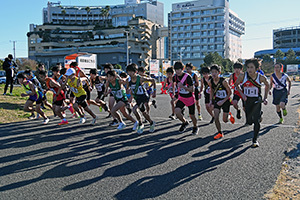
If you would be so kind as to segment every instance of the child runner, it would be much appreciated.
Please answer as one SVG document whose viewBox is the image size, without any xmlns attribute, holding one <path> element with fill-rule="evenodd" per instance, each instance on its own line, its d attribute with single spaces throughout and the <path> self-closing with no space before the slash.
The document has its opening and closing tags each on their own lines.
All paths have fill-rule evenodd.
<svg viewBox="0 0 300 200">
<path fill-rule="evenodd" d="M 126 88 L 130 87 L 131 91 L 132 94 L 136 102 L 136 104 L 133 108 L 133 112 L 135 115 L 139 123 L 138 126 L 137 132 L 138 134 L 142 134 L 143 132 L 144 126 L 142 122 L 141 117 L 138 111 L 137 112 L 137 107 L 141 111 L 146 120 L 150 123 L 150 131 L 148 132 L 154 132 L 155 128 L 155 122 L 150 118 L 149 114 L 146 110 L 145 105 L 149 100 L 150 99 L 149 95 L 146 90 L 143 86 L 143 82 L 147 81 L 151 81 L 152 84 L 154 88 L 153 91 L 153 96 L 155 99 L 156 93 L 156 87 L 155 80 L 151 78 L 143 77 L 139 75 L 136 74 L 137 70 L 137 65 L 133 63 L 129 65 L 128 65 L 126 69 L 127 72 L 130 77 L 130 81 L 127 83 L 127 87 Z"/>
<path fill-rule="evenodd" d="M 243 74 L 242 70 L 243 68 L 243 64 L 237 62 L 233 64 L 234 72 L 230 77 L 229 82 L 229 83 L 232 87 L 234 90 L 234 94 L 232 102 L 233 106 L 237 111 L 237 116 L 236 114 L 237 119 L 241 119 L 241 110 L 238 105 L 239 100 L 241 99 L 241 95 L 240 94 L 234 86 L 235 83 L 237 79 L 240 75 L 241 74 Z M 242 100 L 243 108 L 244 106 L 244 101 Z"/>
<path fill-rule="evenodd" d="M 24 106 L 24 111 L 31 112 L 32 114 L 34 110 L 33 105 L 33 103 L 36 102 L 36 107 L 35 111 L 39 114 L 44 118 L 43 124 L 47 124 L 49 121 L 49 119 L 42 110 L 41 108 L 42 100 L 42 96 L 43 98 L 42 92 L 38 91 L 37 87 L 30 81 L 25 79 L 27 78 L 25 76 L 23 73 L 21 73 L 17 75 L 18 81 L 24 88 L 26 92 L 26 94 L 22 93 L 21 96 L 24 97 L 29 96 L 29 98 L 26 102 Z"/>
<path fill-rule="evenodd" d="M 105 90 L 105 96 L 109 94 L 115 98 L 116 103 L 111 110 L 111 113 L 114 118 L 118 120 L 119 124 L 117 130 L 121 130 L 125 128 L 126 126 L 125 122 L 123 120 L 120 115 L 117 111 L 123 108 L 123 110 L 128 103 L 128 101 L 125 89 L 123 85 L 123 81 L 116 75 L 115 71 L 108 71 L 107 74 L 107 80 Z M 121 112 L 127 119 L 131 120 L 134 124 L 133 130 L 136 130 L 138 123 L 138 122 L 125 112 Z M 108 91 L 108 88 L 110 88 L 110 91 Z"/>
<path fill-rule="evenodd" d="M 174 77 L 173 78 L 173 90 L 174 92 L 176 85 L 179 91 L 178 98 L 178 100 L 175 107 L 175 113 L 177 117 L 182 123 L 181 128 L 180 126 L 179 132 L 184 132 L 189 123 L 188 122 L 184 117 L 182 113 L 183 107 L 187 106 L 189 110 L 190 119 L 191 118 L 193 123 L 193 127 L 192 134 L 197 135 L 198 133 L 197 120 L 195 116 L 195 99 L 193 95 L 194 87 L 192 77 L 188 74 L 183 72 L 184 66 L 182 62 L 177 62 L 174 64 L 174 68 L 176 73 Z"/>
<path fill-rule="evenodd" d="M 209 82 L 210 92 L 210 106 L 214 104 L 214 119 L 216 127 L 218 131 L 218 132 L 214 137 L 214 139 L 219 139 L 223 137 L 224 137 L 223 132 L 222 133 L 219 117 L 222 108 L 223 112 L 223 120 L 226 124 L 228 121 L 228 116 L 230 108 L 230 103 L 229 99 L 231 95 L 231 90 L 228 83 L 225 79 L 225 78 L 219 76 L 221 72 L 221 67 L 217 65 L 212 65 L 210 68 L 212 78 Z"/>
<path fill-rule="evenodd" d="M 284 120 L 282 116 L 281 110 L 282 108 L 283 116 L 287 115 L 286 105 L 288 101 L 288 95 L 290 95 L 291 83 L 291 81 L 289 77 L 286 73 L 281 73 L 281 69 L 283 65 L 280 63 L 276 63 L 274 66 L 274 72 L 270 78 L 270 89 L 274 86 L 273 93 L 273 102 L 272 102 L 276 107 L 276 111 L 280 119 L 278 124 L 283 124 Z M 269 95 L 272 95 L 271 90 L 270 90 Z M 287 83 L 285 82 L 288 82 L 288 90 L 287 87 Z"/>
<path fill-rule="evenodd" d="M 192 76 L 194 87 L 194 93 L 196 106 L 198 113 L 198 118 L 201 122 L 202 118 L 201 113 L 201 108 L 199 102 L 199 95 L 201 95 L 201 93 L 199 93 L 199 80 L 196 74 L 192 71 L 193 67 L 193 64 L 191 63 L 187 63 L 186 65 L 186 69 L 187 73 L 188 73 Z"/>
<path fill-rule="evenodd" d="M 239 76 L 235 84 L 236 89 L 237 88 L 245 102 L 246 125 L 252 125 L 254 122 L 254 135 L 252 141 L 253 142 L 252 147 L 258 147 L 259 145 L 257 140 L 259 133 L 260 127 L 261 113 L 262 115 L 261 109 L 261 105 L 262 101 L 266 106 L 268 102 L 267 100 L 269 88 L 269 84 L 266 77 L 257 72 L 259 68 L 260 64 L 259 59 L 254 58 L 246 60 L 245 65 L 247 68 L 247 72 Z M 265 85 L 264 97 L 262 100 L 261 91 L 261 86 L 263 82 Z M 243 92 L 240 86 L 240 83 L 243 87 Z"/>
<path fill-rule="evenodd" d="M 172 114 L 168 117 L 171 118 L 173 120 L 175 120 L 175 104 L 178 98 L 178 94 L 177 87 L 175 87 L 175 91 L 173 91 L 173 81 L 174 71 L 172 67 L 170 67 L 166 69 L 167 75 L 165 82 L 165 87 L 168 87 L 165 89 L 169 91 L 168 92 L 171 98 L 170 105 L 171 103 Z"/>
<path fill-rule="evenodd" d="M 84 89 L 83 88 L 81 80 L 75 75 L 76 71 L 72 68 L 69 68 L 66 73 L 65 75 L 67 76 L 67 84 L 69 85 L 70 89 L 76 98 L 76 100 L 74 104 L 73 105 L 74 109 L 79 113 L 80 117 L 80 122 L 78 122 L 84 124 L 86 120 L 84 116 L 84 115 L 79 108 L 79 105 L 87 112 L 93 117 L 93 119 L 91 123 L 93 125 L 95 125 L 97 117 L 96 116 L 90 109 L 87 104 L 86 99 L 86 93 Z"/>
<path fill-rule="evenodd" d="M 214 117 L 213 110 L 214 108 L 212 104 L 210 104 L 210 88 L 208 83 L 209 83 L 212 78 L 210 74 L 210 68 L 208 67 L 202 67 L 200 72 L 203 76 L 201 80 L 201 82 L 200 95 L 203 90 L 204 96 L 206 109 L 209 114 L 210 114 L 211 118 L 210 124 L 214 122 Z"/>
<path fill-rule="evenodd" d="M 65 95 L 63 90 L 60 84 L 52 78 L 49 78 L 46 71 L 40 71 L 39 73 L 40 79 L 44 81 L 46 84 L 49 90 L 53 92 L 53 109 L 56 115 L 60 117 L 63 120 L 57 125 L 64 125 L 68 124 L 68 122 L 61 112 L 63 112 L 67 109 L 71 107 L 71 105 L 64 107 L 63 106 L 64 101 L 65 99 Z"/>
</svg>

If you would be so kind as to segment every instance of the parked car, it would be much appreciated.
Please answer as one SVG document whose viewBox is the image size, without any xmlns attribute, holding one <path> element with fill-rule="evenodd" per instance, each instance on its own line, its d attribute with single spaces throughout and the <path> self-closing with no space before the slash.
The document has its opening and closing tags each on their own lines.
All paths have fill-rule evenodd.
<svg viewBox="0 0 300 200">
<path fill-rule="evenodd" d="M 231 75 L 232 74 L 227 72 L 221 75 L 221 76 L 225 78 L 230 78 Z"/>
<path fill-rule="evenodd" d="M 5 84 L 6 82 L 6 77 L 0 77 L 0 84 Z"/>
<path fill-rule="evenodd" d="M 6 72 L 4 71 L 0 71 L 0 77 L 5 77 L 6 76 Z"/>
</svg>

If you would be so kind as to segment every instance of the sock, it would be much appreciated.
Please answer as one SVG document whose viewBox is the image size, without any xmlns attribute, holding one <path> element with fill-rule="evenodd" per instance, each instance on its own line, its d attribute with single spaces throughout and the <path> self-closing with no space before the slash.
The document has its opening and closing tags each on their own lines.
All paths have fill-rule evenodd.
<svg viewBox="0 0 300 200">
<path fill-rule="evenodd" d="M 281 117 L 282 119 L 282 114 L 280 110 L 278 113 L 277 111 L 277 113 L 280 119 Z"/>
</svg>

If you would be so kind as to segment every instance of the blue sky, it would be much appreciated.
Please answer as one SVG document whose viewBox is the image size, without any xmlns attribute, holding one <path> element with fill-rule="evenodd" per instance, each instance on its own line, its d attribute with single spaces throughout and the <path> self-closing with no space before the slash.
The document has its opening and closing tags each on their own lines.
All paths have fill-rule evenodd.
<svg viewBox="0 0 300 200">
<path fill-rule="evenodd" d="M 243 45 L 243 58 L 248 58 L 253 57 L 255 51 L 272 48 L 272 30 L 283 27 L 300 26 L 300 16 L 299 12 L 300 4 L 300 0 L 230 0 L 230 8 L 242 18 L 246 23 L 246 34 L 242 37 Z M 10 53 L 12 53 L 13 44 L 12 41 L 16 41 L 16 57 L 27 57 L 27 38 L 26 34 L 29 29 L 29 24 L 33 23 L 38 24 L 42 24 L 42 9 L 47 6 L 48 0 L 12 0 L 8 1 L 1 1 L 0 24 L 1 24 L 0 37 L 0 58 L 4 58 Z M 61 0 L 62 5 L 81 5 L 85 6 L 102 5 L 110 5 L 123 4 L 124 0 Z M 183 0 L 159 0 L 164 3 L 165 15 L 165 24 L 167 17 L 167 13 L 171 11 L 171 3 L 184 2 Z"/>
</svg>

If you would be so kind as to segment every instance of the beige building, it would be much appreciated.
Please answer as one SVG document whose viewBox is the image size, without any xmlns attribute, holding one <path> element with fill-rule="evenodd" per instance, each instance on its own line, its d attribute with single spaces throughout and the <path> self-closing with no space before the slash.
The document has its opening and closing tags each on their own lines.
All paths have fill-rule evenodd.
<svg viewBox="0 0 300 200">
<path fill-rule="evenodd" d="M 128 61 L 136 63 L 141 66 L 147 67 L 149 63 L 149 58 L 157 58 L 157 53 L 161 52 L 161 49 L 157 49 L 158 45 L 158 37 L 160 25 L 154 23 L 148 20 L 133 16 L 134 18 L 128 21 L 128 26 L 116 27 L 111 27 L 96 25 L 53 25 L 30 25 L 30 32 L 27 33 L 28 39 L 28 54 L 30 59 L 45 63 L 49 67 L 58 62 L 63 63 L 66 55 L 78 52 L 85 52 L 97 54 L 97 62 L 100 66 L 105 63 L 109 62 L 113 64 L 119 64 L 123 67 L 125 67 L 127 62 L 127 31 L 128 33 L 128 50 L 129 56 Z"/>
</svg>

